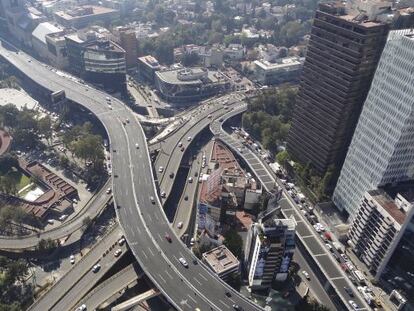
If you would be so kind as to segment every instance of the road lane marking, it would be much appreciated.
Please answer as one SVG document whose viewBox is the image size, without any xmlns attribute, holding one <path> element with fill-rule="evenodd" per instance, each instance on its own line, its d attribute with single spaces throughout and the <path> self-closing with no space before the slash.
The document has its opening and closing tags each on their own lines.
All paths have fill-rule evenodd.
<svg viewBox="0 0 414 311">
<path fill-rule="evenodd" d="M 144 251 L 142 249 L 141 251 L 146 259 L 148 259 L 148 257 Z"/>
<path fill-rule="evenodd" d="M 158 274 L 161 279 L 164 283 L 167 283 L 165 279 L 163 278 L 161 274 Z"/>
<path fill-rule="evenodd" d="M 208 281 L 208 279 L 200 273 L 199 272 L 200 277 L 201 277 L 206 281 Z"/>
<path fill-rule="evenodd" d="M 152 256 L 154 256 L 154 254 L 151 248 L 148 248 L 148 249 Z"/>
<path fill-rule="evenodd" d="M 194 277 L 194 281 L 196 281 L 199 285 L 203 285 L 202 284 L 199 280 Z"/>
<path fill-rule="evenodd" d="M 195 303 L 197 303 L 197 301 L 189 294 L 186 295 Z"/>
<path fill-rule="evenodd" d="M 174 279 L 173 278 L 170 273 L 166 270 L 165 271 L 166 275 L 167 274 L 170 279 Z"/>
<path fill-rule="evenodd" d="M 218 301 L 223 304 L 223 305 L 229 309 L 230 309 L 230 306 L 223 301 L 221 300 Z"/>
</svg>

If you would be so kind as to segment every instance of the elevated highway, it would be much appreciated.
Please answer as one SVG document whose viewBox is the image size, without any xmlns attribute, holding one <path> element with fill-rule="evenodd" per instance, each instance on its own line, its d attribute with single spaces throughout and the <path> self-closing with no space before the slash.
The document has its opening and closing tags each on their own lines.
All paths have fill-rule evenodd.
<svg viewBox="0 0 414 311">
<path fill-rule="evenodd" d="M 133 254 L 150 279 L 169 301 L 179 310 L 193 310 L 197 308 L 204 310 L 231 310 L 234 302 L 246 310 L 258 310 L 262 309 L 232 289 L 197 260 L 173 232 L 164 213 L 158 197 L 152 172 L 150 159 L 145 135 L 139 122 L 133 113 L 121 102 L 105 93 L 62 76 L 29 56 L 13 47 L 6 47 L 3 43 L 0 50 L 1 57 L 18 70 L 20 74 L 50 92 L 64 90 L 68 99 L 81 105 L 95 114 L 102 123 L 108 134 L 110 140 L 113 169 L 112 177 L 114 198 L 117 209 L 117 215 Z M 182 257 L 188 261 L 189 267 L 185 268 L 177 259 Z M 171 235 L 172 243 L 168 242 L 164 237 L 165 232 Z M 231 300 L 226 296 L 226 292 L 232 292 Z M 110 99 L 111 105 L 107 104 L 106 96 Z M 127 125 L 122 124 L 128 119 Z"/>
</svg>

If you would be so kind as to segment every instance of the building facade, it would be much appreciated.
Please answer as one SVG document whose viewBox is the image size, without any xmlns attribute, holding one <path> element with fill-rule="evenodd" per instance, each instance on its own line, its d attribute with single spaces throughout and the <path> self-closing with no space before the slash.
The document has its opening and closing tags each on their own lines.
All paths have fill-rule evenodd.
<svg viewBox="0 0 414 311">
<path fill-rule="evenodd" d="M 113 20 L 119 17 L 119 12 L 110 8 L 99 6 L 85 5 L 83 6 L 78 6 L 71 10 L 61 11 L 55 12 L 54 17 L 57 22 L 66 27 L 72 27 L 78 29 L 85 27 L 94 23 L 101 22 L 108 23 Z"/>
<path fill-rule="evenodd" d="M 148 56 L 143 56 L 139 58 L 138 59 L 138 71 L 139 75 L 149 82 L 154 83 L 155 81 L 155 75 L 156 71 L 160 70 L 161 66 L 156 58 L 150 55 L 146 55 Z"/>
<path fill-rule="evenodd" d="M 316 13 L 313 24 L 294 114 L 291 128 L 288 136 L 287 145 L 288 150 L 294 159 L 305 165 L 309 163 L 319 174 L 324 174 L 330 166 L 334 166 L 337 172 L 341 167 L 350 142 L 364 101 L 368 92 L 372 78 L 388 33 L 388 24 L 378 19 L 383 10 L 369 16 L 354 12 L 341 2 L 334 3 L 321 3 Z M 379 1 L 372 1 L 372 5 Z"/>
<path fill-rule="evenodd" d="M 278 60 L 274 62 L 270 62 L 265 60 L 258 60 L 254 61 L 255 67 L 255 74 L 257 81 L 263 84 L 269 85 L 280 84 L 290 82 L 298 82 L 302 70 L 304 58 L 292 57 L 287 57 Z"/>
<path fill-rule="evenodd" d="M 257 223 L 254 223 L 249 230 L 245 247 L 245 265 L 248 276 L 248 284 L 254 290 L 266 289 L 270 287 L 273 280 L 280 281 L 286 280 L 290 264 L 295 247 L 295 233 L 296 223 L 294 219 L 276 219 L 271 216 L 266 216 Z"/>
<path fill-rule="evenodd" d="M 410 30 L 399 30 L 390 32 L 387 43 L 382 54 L 372 85 L 365 103 L 333 195 L 333 202 L 342 211 L 346 211 L 352 218 L 357 214 L 360 200 L 365 192 L 379 187 L 412 179 L 414 175 L 414 82 L 413 78 L 414 66 L 414 32 Z"/>
<path fill-rule="evenodd" d="M 138 42 L 134 28 L 122 27 L 118 27 L 113 31 L 116 36 L 117 42 L 125 51 L 126 65 L 128 69 L 133 69 L 137 67 L 138 57 Z"/>
<path fill-rule="evenodd" d="M 362 200 L 358 212 L 355 216 L 352 226 L 348 233 L 349 243 L 355 253 L 366 265 L 377 280 L 379 279 L 392 255 L 403 235 L 406 228 L 412 218 L 414 210 L 412 205 L 400 193 L 394 200 L 382 190 L 372 190 L 366 192 Z"/>
<path fill-rule="evenodd" d="M 216 95 L 229 89 L 230 83 L 227 77 L 219 71 L 211 70 L 207 70 L 206 68 L 195 67 L 191 68 L 174 68 L 155 72 L 156 79 L 155 81 L 157 89 L 159 90 L 162 97 L 167 100 L 176 103 L 184 103 L 195 102 Z"/>
</svg>

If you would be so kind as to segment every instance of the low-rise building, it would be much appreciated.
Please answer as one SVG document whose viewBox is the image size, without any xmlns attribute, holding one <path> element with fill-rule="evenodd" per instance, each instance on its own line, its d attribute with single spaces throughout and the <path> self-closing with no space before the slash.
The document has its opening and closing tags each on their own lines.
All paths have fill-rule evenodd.
<svg viewBox="0 0 414 311">
<path fill-rule="evenodd" d="M 89 32 L 85 33 L 78 33 L 65 36 L 69 62 L 71 70 L 86 80 L 99 85 L 109 91 L 126 93 L 126 66 L 125 51 L 117 44 L 107 39 L 105 35 L 100 36 L 95 32 Z"/>
<path fill-rule="evenodd" d="M 244 47 L 240 44 L 229 44 L 229 45 L 224 51 L 224 56 L 232 60 L 240 60 L 244 58 L 245 51 Z"/>
<path fill-rule="evenodd" d="M 215 273 L 223 280 L 227 280 L 231 275 L 239 273 L 240 262 L 231 252 L 226 246 L 222 245 L 213 249 L 202 254 L 202 261 Z"/>
<path fill-rule="evenodd" d="M 161 66 L 156 58 L 150 55 L 146 55 L 148 56 L 143 56 L 138 58 L 138 74 L 140 75 L 149 82 L 154 83 L 155 83 L 155 73 L 162 68 L 161 67 Z"/>
<path fill-rule="evenodd" d="M 288 276 L 288 271 L 295 247 L 295 238 L 296 222 L 294 218 L 284 219 L 274 218 L 273 211 L 260 219 L 259 222 L 253 224 L 249 230 L 245 246 L 245 265 L 248 276 L 248 284 L 252 290 L 260 290 L 269 288 L 273 280 L 280 281 L 284 281 Z"/>
<path fill-rule="evenodd" d="M 229 89 L 230 83 L 227 77 L 219 71 L 211 70 L 207 70 L 206 68 L 195 67 L 191 68 L 174 68 L 155 72 L 156 80 L 156 85 L 163 98 L 169 101 L 177 103 L 190 102 L 196 102 L 209 97 L 216 95 Z"/>
<path fill-rule="evenodd" d="M 105 23 L 115 19 L 115 18 L 119 17 L 119 11 L 109 8 L 100 6 L 86 5 L 78 6 L 73 9 L 64 11 L 59 11 L 55 12 L 54 16 L 57 22 L 66 27 L 72 27 L 78 29 L 82 28 L 94 23 L 99 22 L 103 22 Z"/>
<path fill-rule="evenodd" d="M 58 25 L 47 22 L 39 24 L 34 30 L 32 34 L 32 45 L 35 52 L 43 59 L 49 60 L 49 54 L 55 52 L 53 48 L 49 51 L 49 46 L 47 42 L 47 36 L 55 34 L 59 35 L 63 34 L 64 29 Z"/>
<path fill-rule="evenodd" d="M 410 222 L 414 214 L 414 209 L 411 203 L 406 200 L 400 193 L 393 200 L 384 190 L 372 190 L 365 193 L 348 234 L 349 242 L 355 254 L 365 263 L 377 281 L 384 270 Z"/>
<path fill-rule="evenodd" d="M 255 74 L 257 81 L 263 84 L 269 85 L 286 83 L 287 82 L 296 82 L 298 81 L 303 68 L 304 58 L 292 57 L 287 57 L 278 60 L 272 63 L 268 61 L 262 60 L 258 60 L 254 61 L 255 67 Z"/>
</svg>

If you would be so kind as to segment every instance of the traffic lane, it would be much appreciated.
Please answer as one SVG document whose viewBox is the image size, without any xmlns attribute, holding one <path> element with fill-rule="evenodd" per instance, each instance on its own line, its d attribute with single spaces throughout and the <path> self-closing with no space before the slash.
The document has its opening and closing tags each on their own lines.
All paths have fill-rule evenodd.
<svg viewBox="0 0 414 311">
<path fill-rule="evenodd" d="M 319 280 L 316 276 L 299 249 L 295 249 L 293 259 L 299 265 L 300 269 L 298 274 L 301 279 L 308 285 L 309 289 L 313 294 L 319 302 L 320 302 L 331 310 L 335 310 L 336 308 L 332 302 L 329 296 L 326 292 Z M 301 271 L 306 270 L 310 276 L 310 281 L 303 277 Z"/>
<path fill-rule="evenodd" d="M 345 287 L 348 287 L 349 289 L 349 286 L 345 278 L 339 278 L 331 281 L 335 284 L 339 291 L 341 291 L 344 296 L 344 297 L 348 297 L 348 304 L 350 299 L 357 303 L 360 307 L 363 306 L 363 305 L 360 299 L 355 294 L 354 292 L 353 297 L 350 296 L 345 289 Z M 360 310 L 362 310 L 361 308 Z"/>
<path fill-rule="evenodd" d="M 125 243 L 123 246 L 116 245 L 108 254 L 102 256 L 98 263 L 102 266 L 97 272 L 93 272 L 91 269 L 78 280 L 68 292 L 65 292 L 64 297 L 51 309 L 57 311 L 66 310 L 70 310 L 75 307 L 82 297 L 84 297 L 103 276 L 113 266 L 123 257 L 127 250 Z M 116 258 L 113 253 L 116 249 L 121 249 L 122 253 Z"/>
</svg>

